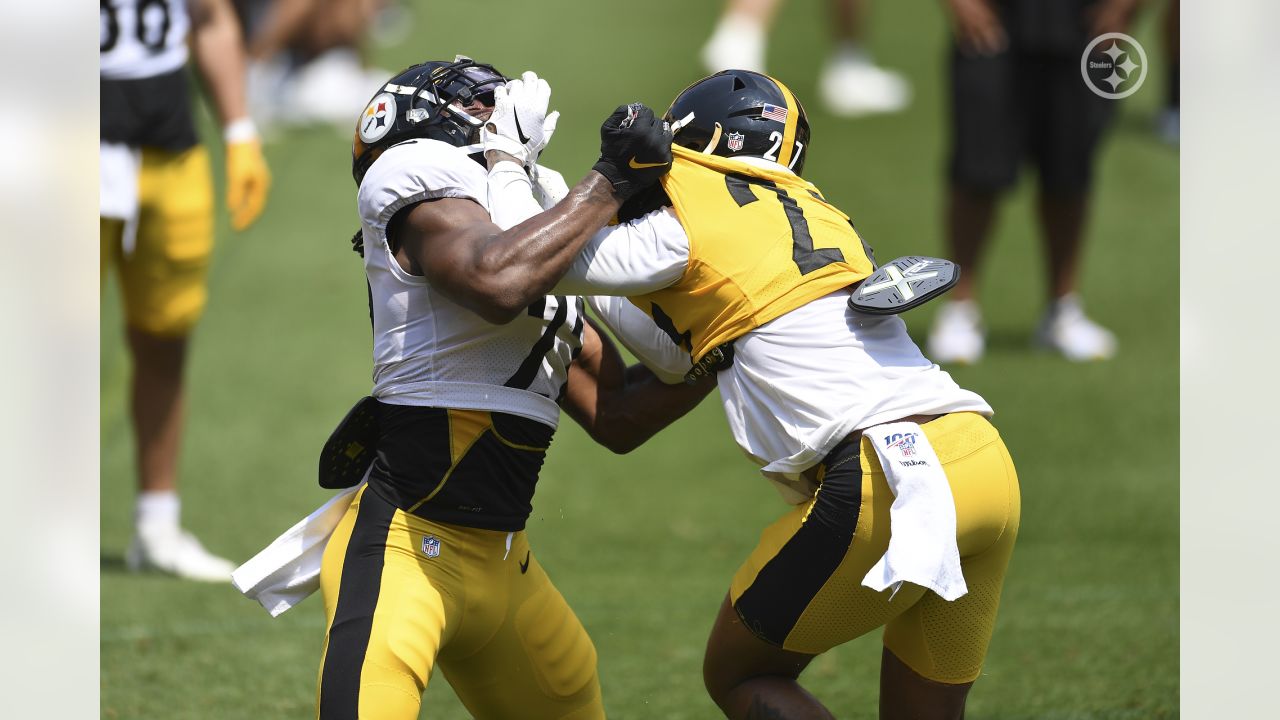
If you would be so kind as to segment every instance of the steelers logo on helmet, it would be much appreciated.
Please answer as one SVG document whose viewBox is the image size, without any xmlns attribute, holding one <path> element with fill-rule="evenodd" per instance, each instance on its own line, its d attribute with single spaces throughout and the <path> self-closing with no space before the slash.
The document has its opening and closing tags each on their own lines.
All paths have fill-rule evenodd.
<svg viewBox="0 0 1280 720">
<path fill-rule="evenodd" d="M 359 119 L 358 134 L 361 140 L 368 144 L 375 143 L 389 132 L 394 124 L 397 111 L 396 98 L 390 93 L 384 92 L 378 94 L 372 99 Z"/>
<path fill-rule="evenodd" d="M 507 78 L 491 66 L 460 56 L 451 61 L 429 61 L 410 66 L 392 77 L 360 113 L 355 126 L 352 147 L 352 175 L 359 184 L 368 169 L 386 148 L 412 139 L 426 138 L 464 149 L 474 145 L 482 122 L 464 110 L 476 102 L 492 108 L 494 90 L 507 82 Z M 482 153 L 474 152 L 469 155 L 481 165 L 485 165 Z"/>
</svg>

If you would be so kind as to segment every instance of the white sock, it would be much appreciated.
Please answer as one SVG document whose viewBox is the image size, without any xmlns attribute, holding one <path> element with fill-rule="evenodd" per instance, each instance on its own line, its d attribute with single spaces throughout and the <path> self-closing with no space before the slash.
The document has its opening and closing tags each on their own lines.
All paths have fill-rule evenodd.
<svg viewBox="0 0 1280 720">
<path fill-rule="evenodd" d="M 177 528 L 179 524 L 180 506 L 179 496 L 175 490 L 141 491 L 136 498 L 135 511 L 135 528 L 152 527 L 168 527 Z"/>
<path fill-rule="evenodd" d="M 962 313 L 976 318 L 981 315 L 980 307 L 975 299 L 960 299 L 948 300 L 944 307 L 948 307 L 954 312 Z"/>
<path fill-rule="evenodd" d="M 846 39 L 837 42 L 832 53 L 832 57 L 835 62 L 847 62 L 861 64 L 873 64 L 869 54 L 861 44 L 855 41 Z"/>
<path fill-rule="evenodd" d="M 1074 292 L 1070 292 L 1066 294 L 1058 297 L 1052 301 L 1048 310 L 1049 316 L 1056 316 L 1065 311 L 1072 312 L 1082 312 L 1082 303 L 1078 295 Z"/>
</svg>

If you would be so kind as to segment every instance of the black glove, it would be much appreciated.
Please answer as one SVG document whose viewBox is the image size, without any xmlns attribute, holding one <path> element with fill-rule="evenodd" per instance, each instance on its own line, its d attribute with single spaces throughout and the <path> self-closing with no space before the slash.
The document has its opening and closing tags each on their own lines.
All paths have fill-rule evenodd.
<svg viewBox="0 0 1280 720">
<path fill-rule="evenodd" d="M 610 180 L 616 193 L 625 199 L 654 183 L 670 169 L 672 161 L 671 147 L 673 136 L 668 124 L 655 116 L 652 110 L 639 102 L 618 108 L 601 126 L 601 157 L 592 168 Z"/>
</svg>

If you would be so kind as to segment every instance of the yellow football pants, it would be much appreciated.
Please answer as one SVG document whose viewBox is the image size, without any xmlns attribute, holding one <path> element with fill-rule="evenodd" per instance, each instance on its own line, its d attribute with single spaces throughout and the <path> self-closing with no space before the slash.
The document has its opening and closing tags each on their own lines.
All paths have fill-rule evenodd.
<svg viewBox="0 0 1280 720">
<path fill-rule="evenodd" d="M 763 639 L 791 651 L 815 655 L 884 625 L 884 645 L 917 673 L 934 681 L 957 684 L 977 679 L 993 632 L 1004 578 L 1019 527 L 1020 499 L 1016 473 L 1011 459 L 995 428 L 977 413 L 955 413 L 921 425 L 946 472 L 956 506 L 957 540 L 968 594 L 950 603 L 922 587 L 905 582 L 891 601 L 889 591 L 879 593 L 861 585 L 862 578 L 887 550 L 890 534 L 890 508 L 894 499 L 870 440 L 862 439 L 857 456 L 849 449 L 845 464 L 825 470 L 817 495 L 811 502 L 795 507 L 763 531 L 759 544 L 733 578 L 730 598 L 746 626 Z"/>
<path fill-rule="evenodd" d="M 431 522 L 398 509 L 366 485 L 352 504 L 324 550 L 321 578 L 328 628 L 319 676 L 318 719 L 327 720 L 413 720 L 418 717 L 422 695 L 437 660 L 450 686 L 476 719 L 546 719 L 593 720 L 604 717 L 596 666 L 596 653 L 586 631 L 533 556 L 524 532 L 508 533 Z"/>
<path fill-rule="evenodd" d="M 109 264 L 118 267 L 123 293 L 126 321 L 132 327 L 156 336 L 179 337 L 188 334 L 198 320 L 206 304 L 207 292 L 206 278 L 213 246 L 214 200 L 208 155 L 203 147 L 197 146 L 179 153 L 152 148 L 143 148 L 139 181 L 139 210 L 134 248 L 127 252 L 123 245 L 124 221 L 100 217 L 100 270 L 103 283 Z"/>
</svg>

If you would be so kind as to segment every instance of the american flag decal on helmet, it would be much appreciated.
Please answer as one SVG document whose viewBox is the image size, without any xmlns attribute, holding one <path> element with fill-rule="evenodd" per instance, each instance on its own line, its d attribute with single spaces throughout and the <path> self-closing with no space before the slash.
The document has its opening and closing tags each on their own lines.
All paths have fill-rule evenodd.
<svg viewBox="0 0 1280 720">
<path fill-rule="evenodd" d="M 778 106 L 770 104 L 764 104 L 762 108 L 761 116 L 766 119 L 774 120 L 783 123 L 787 122 L 788 111 L 786 107 Z"/>
</svg>

